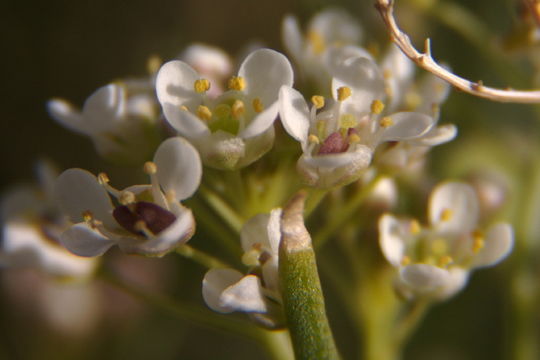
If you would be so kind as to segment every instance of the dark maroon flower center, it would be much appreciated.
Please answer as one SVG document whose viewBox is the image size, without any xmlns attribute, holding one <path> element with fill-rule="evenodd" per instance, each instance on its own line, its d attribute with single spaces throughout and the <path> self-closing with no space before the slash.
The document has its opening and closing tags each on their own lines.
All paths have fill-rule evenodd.
<svg viewBox="0 0 540 360">
<path fill-rule="evenodd" d="M 354 128 L 349 128 L 346 133 L 346 135 L 342 135 L 340 131 L 333 132 L 327 137 L 321 145 L 317 153 L 318 155 L 331 154 L 342 153 L 347 151 L 349 147 L 349 136 L 357 132 Z"/>
<path fill-rule="evenodd" d="M 169 211 L 153 203 L 149 202 L 140 201 L 133 204 L 119 206 L 114 209 L 113 216 L 118 223 L 125 229 L 137 235 L 145 235 L 136 224 L 143 222 L 147 229 L 148 229 L 154 234 L 158 234 L 167 228 L 176 220 L 176 216 Z"/>
</svg>

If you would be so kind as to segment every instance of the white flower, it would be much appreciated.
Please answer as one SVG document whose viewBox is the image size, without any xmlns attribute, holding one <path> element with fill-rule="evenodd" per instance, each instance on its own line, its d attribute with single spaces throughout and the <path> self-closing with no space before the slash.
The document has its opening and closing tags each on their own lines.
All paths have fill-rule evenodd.
<svg viewBox="0 0 540 360">
<path fill-rule="evenodd" d="M 301 30 L 296 17 L 289 15 L 284 18 L 282 24 L 282 41 L 287 51 L 298 66 L 299 71 L 318 84 L 320 88 L 326 88 L 330 79 L 328 63 L 333 61 L 329 50 L 348 48 L 357 55 L 368 56 L 368 52 L 354 45 L 359 45 L 362 35 L 362 30 L 354 19 L 346 12 L 340 9 L 330 8 L 320 12 L 311 19 L 304 35 Z"/>
<path fill-rule="evenodd" d="M 383 215 L 379 221 L 380 243 L 383 254 L 390 263 L 398 269 L 397 289 L 405 296 L 428 296 L 438 299 L 449 298 L 465 286 L 470 272 L 474 268 L 496 265 L 511 252 L 513 245 L 513 230 L 509 224 L 499 223 L 491 226 L 485 233 L 478 228 L 479 206 L 477 197 L 472 187 L 464 183 L 450 182 L 437 186 L 429 199 L 429 226 L 423 227 L 415 220 L 403 220 L 388 214 Z"/>
<path fill-rule="evenodd" d="M 28 267 L 37 269 L 51 275 L 62 277 L 78 278 L 90 276 L 97 264 L 95 260 L 79 257 L 68 252 L 59 243 L 60 234 L 68 227 L 54 201 L 52 195 L 52 184 L 57 172 L 47 163 L 41 161 L 38 165 L 38 171 L 40 186 L 21 185 L 5 194 L 2 198 L 0 205 L 2 220 L 2 240 L 0 244 L 0 265 L 10 267 Z"/>
<path fill-rule="evenodd" d="M 326 188 L 345 184 L 357 179 L 370 164 L 374 151 L 380 143 L 391 141 L 407 141 L 419 138 L 430 130 L 434 122 L 433 117 L 419 112 L 401 112 L 383 116 L 385 89 L 383 77 L 378 67 L 371 59 L 363 57 L 352 57 L 343 61 L 335 67 L 334 76 L 332 80 L 332 99 L 328 105 L 322 96 L 313 96 L 311 109 L 300 93 L 291 87 L 283 86 L 280 91 L 280 114 L 282 122 L 287 132 L 301 143 L 303 154 L 298 162 L 297 167 L 305 182 L 309 185 Z"/>
<path fill-rule="evenodd" d="M 176 131 L 190 140 L 198 149 L 205 164 L 214 167 L 224 169 L 235 169 L 248 165 L 258 159 L 272 147 L 274 136 L 273 122 L 277 116 L 278 110 L 277 100 L 279 88 L 283 85 L 292 85 L 293 73 L 289 62 L 281 53 L 268 49 L 259 49 L 249 54 L 240 67 L 238 75 L 229 80 L 229 90 L 215 98 L 206 94 L 213 86 L 210 81 L 199 74 L 190 65 L 178 60 L 171 61 L 163 65 L 158 74 L 156 82 L 157 95 L 167 121 Z"/>
<path fill-rule="evenodd" d="M 203 280 L 203 297 L 207 305 L 217 312 L 226 313 L 237 311 L 252 313 L 272 313 L 276 305 L 281 302 L 278 280 L 278 254 L 281 235 L 280 231 L 281 209 L 273 209 L 270 214 L 259 214 L 248 221 L 242 229 L 241 234 L 242 246 L 245 252 L 242 259 L 245 264 L 253 269 L 249 275 L 244 275 L 237 270 L 220 268 L 208 271 Z M 271 322 L 267 317 L 266 323 Z"/>
<path fill-rule="evenodd" d="M 82 110 L 78 110 L 68 102 L 62 99 L 52 99 L 47 103 L 48 111 L 52 118 L 68 129 L 89 137 L 93 141 L 97 151 L 101 155 L 116 162 L 139 163 L 145 160 L 152 154 L 159 143 L 160 139 L 156 121 L 158 117 L 158 108 L 156 98 L 151 90 L 152 79 L 128 80 L 124 82 L 112 83 L 98 89 L 85 101 Z"/>
<path fill-rule="evenodd" d="M 184 139 L 178 137 L 169 139 L 162 143 L 156 152 L 153 162 L 145 163 L 145 172 L 150 175 L 152 185 L 135 185 L 120 191 L 113 188 L 108 184 L 108 177 L 103 173 L 96 177 L 83 169 L 70 169 L 61 174 L 55 185 L 56 195 L 63 210 L 75 224 L 61 235 L 61 242 L 66 248 L 76 254 L 83 256 L 94 256 L 101 255 L 113 245 L 117 244 L 126 253 L 136 253 L 154 256 L 161 256 L 189 240 L 194 233 L 195 222 L 191 211 L 179 202 L 191 196 L 197 189 L 201 178 L 202 168 L 197 151 Z M 109 195 L 116 199 L 113 204 Z"/>
</svg>

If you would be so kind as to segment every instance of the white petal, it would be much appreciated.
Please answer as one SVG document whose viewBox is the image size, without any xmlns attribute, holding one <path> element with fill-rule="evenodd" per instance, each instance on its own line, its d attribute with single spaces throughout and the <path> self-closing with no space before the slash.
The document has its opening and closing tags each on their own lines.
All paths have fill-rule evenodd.
<svg viewBox="0 0 540 360">
<path fill-rule="evenodd" d="M 389 116 L 392 120 L 393 124 L 387 128 L 383 129 L 380 141 L 382 142 L 387 141 L 396 141 L 405 140 L 421 136 L 428 131 L 434 125 L 434 119 L 430 116 L 421 113 L 413 112 L 400 112 Z"/>
<path fill-rule="evenodd" d="M 254 245 L 258 243 L 262 245 L 265 249 L 270 249 L 270 244 L 269 242 L 267 229 L 269 222 L 270 218 L 270 214 L 257 214 L 245 222 L 245 223 L 241 230 L 240 234 L 242 247 L 245 252 L 250 251 Z"/>
<path fill-rule="evenodd" d="M 54 185 L 59 175 L 58 169 L 50 161 L 44 160 L 40 160 L 36 165 L 36 171 L 38 179 L 39 184 L 46 198 L 46 201 L 54 201 Z"/>
<path fill-rule="evenodd" d="M 411 144 L 421 146 L 434 146 L 442 144 L 448 142 L 452 140 L 456 137 L 457 133 L 457 127 L 452 124 L 447 124 L 445 125 L 433 127 L 430 131 L 418 138 L 410 141 Z"/>
<path fill-rule="evenodd" d="M 161 144 L 157 150 L 154 157 L 154 161 L 157 166 L 157 175 L 159 183 L 166 193 L 172 190 L 176 194 L 176 199 L 180 201 L 189 197 L 196 191 L 200 183 L 202 174 L 202 167 L 200 158 L 196 149 L 186 140 L 180 137 L 177 137 L 168 139 Z"/>
<path fill-rule="evenodd" d="M 344 101 L 345 111 L 360 115 L 369 112 L 372 101 L 376 99 L 382 99 L 384 95 L 384 81 L 378 66 L 371 59 L 361 57 L 347 59 L 341 66 L 339 66 L 332 75 L 332 96 L 337 100 L 337 89 L 344 86 L 351 88 L 352 92 L 351 96 Z"/>
<path fill-rule="evenodd" d="M 96 90 L 85 102 L 82 111 L 85 124 L 91 134 L 98 134 L 109 131 L 117 126 L 118 122 L 122 120 L 126 112 L 126 95 L 125 90 L 122 86 L 115 84 L 110 84 Z"/>
<path fill-rule="evenodd" d="M 8 221 L 6 220 L 24 218 L 29 214 L 34 214 L 46 210 L 47 204 L 42 201 L 40 192 L 36 187 L 22 184 L 12 188 L 3 195 L 0 201 L 0 215 L 3 221 Z"/>
<path fill-rule="evenodd" d="M 241 132 L 238 136 L 245 139 L 260 135 L 270 127 L 271 127 L 278 114 L 278 102 L 276 101 L 268 107 L 254 117 L 246 128 Z"/>
<path fill-rule="evenodd" d="M 287 51 L 297 62 L 301 61 L 304 46 L 304 42 L 300 27 L 298 23 L 297 18 L 291 15 L 286 15 L 283 20 L 282 25 L 282 42 L 284 46 Z"/>
<path fill-rule="evenodd" d="M 450 92 L 450 84 L 436 76 L 430 73 L 421 80 L 420 87 L 419 95 L 422 100 L 422 104 L 414 111 L 422 112 L 428 114 L 433 114 L 433 106 L 439 105 L 445 101 L 448 96 Z"/>
<path fill-rule="evenodd" d="M 267 227 L 267 231 L 269 244 L 273 254 L 278 255 L 279 251 L 279 247 L 281 239 L 281 220 L 282 208 L 276 208 L 271 211 L 270 216 Z"/>
<path fill-rule="evenodd" d="M 198 43 L 188 46 L 180 56 L 180 58 L 199 72 L 202 76 L 206 76 L 211 78 L 228 76 L 232 70 L 232 65 L 231 60 L 228 54 L 218 47 Z"/>
<path fill-rule="evenodd" d="M 159 102 L 163 105 L 170 104 L 178 107 L 184 105 L 189 107 L 196 101 L 200 101 L 201 95 L 194 90 L 194 82 L 200 78 L 199 74 L 189 65 L 179 60 L 174 60 L 166 63 L 161 67 L 157 75 L 156 82 L 156 91 Z"/>
<path fill-rule="evenodd" d="M 289 86 L 284 86 L 280 89 L 279 98 L 279 109 L 281 121 L 288 134 L 298 141 L 304 143 L 307 141 L 310 124 L 310 112 L 308 106 L 301 93 Z"/>
<path fill-rule="evenodd" d="M 463 289 L 467 283 L 470 272 L 461 268 L 455 267 L 449 269 L 449 277 L 441 288 L 437 290 L 434 296 L 437 300 L 444 300 L 449 298 L 453 296 Z"/>
<path fill-rule="evenodd" d="M 414 75 L 415 66 L 413 62 L 405 56 L 401 50 L 394 44 L 391 44 L 390 48 L 382 62 L 381 67 L 385 75 L 385 79 L 389 88 L 391 96 L 391 101 L 387 109 L 392 110 L 399 104 L 405 95 L 405 92 L 409 90 L 408 86 Z"/>
<path fill-rule="evenodd" d="M 223 313 L 230 313 L 236 309 L 221 305 L 220 300 L 221 295 L 225 289 L 242 279 L 243 275 L 239 271 L 231 269 L 210 269 L 204 277 L 202 285 L 202 294 L 205 302 L 212 310 Z"/>
<path fill-rule="evenodd" d="M 200 119 L 189 111 L 183 110 L 178 106 L 168 103 L 164 103 L 162 107 L 164 115 L 168 123 L 180 134 L 190 138 L 195 138 L 203 136 L 210 132 L 206 124 Z"/>
<path fill-rule="evenodd" d="M 260 279 L 254 275 L 247 275 L 238 282 L 230 286 L 224 290 L 220 297 L 220 306 L 222 307 L 244 312 L 254 312 L 263 313 L 267 311 L 267 308 L 261 286 Z"/>
<path fill-rule="evenodd" d="M 433 291 L 437 288 L 448 284 L 451 278 L 449 272 L 446 270 L 435 266 L 424 264 L 416 264 L 403 267 L 400 271 L 400 276 L 403 282 L 416 291 L 421 293 Z"/>
<path fill-rule="evenodd" d="M 114 244 L 114 242 L 103 236 L 95 230 L 90 228 L 86 223 L 79 223 L 72 226 L 61 235 L 60 241 L 64 247 L 73 253 L 80 256 L 91 257 L 102 255 L 104 253 Z"/>
<path fill-rule="evenodd" d="M 282 85 L 292 86 L 293 82 L 293 71 L 289 62 L 285 56 L 278 52 L 268 49 L 259 49 L 249 54 L 240 67 L 238 75 L 244 78 L 246 84 L 245 93 L 254 98 L 259 97 L 263 104 L 271 104 L 278 100 L 278 93 Z"/>
<path fill-rule="evenodd" d="M 344 63 L 348 60 L 352 58 L 360 58 L 358 57 L 366 58 L 372 61 L 375 61 L 370 53 L 365 49 L 361 47 L 352 45 L 347 45 L 345 46 L 334 46 L 328 49 L 324 54 L 324 62 L 328 68 L 329 72 L 333 74 L 338 71 L 340 66 L 344 66 Z"/>
<path fill-rule="evenodd" d="M 62 99 L 53 99 L 47 102 L 47 109 L 49 114 L 52 118 L 63 126 L 70 130 L 78 133 L 87 134 L 89 133 L 88 128 L 85 123 L 82 114 L 69 103 Z"/>
<path fill-rule="evenodd" d="M 514 241 L 513 230 L 510 224 L 500 223 L 491 227 L 488 231 L 485 240 L 485 245 L 474 258 L 472 266 L 477 267 L 491 266 L 500 262 L 510 254 L 513 248 Z"/>
<path fill-rule="evenodd" d="M 30 267 L 37 268 L 50 274 L 57 276 L 80 277 L 88 276 L 93 270 L 96 264 L 93 260 L 76 256 L 70 253 L 65 249 L 54 243 L 50 239 L 46 239 L 42 231 L 37 228 L 28 224 L 15 222 L 4 223 L 3 232 L 3 239 L 0 257 L 3 263 L 9 266 L 18 267 Z"/>
<path fill-rule="evenodd" d="M 436 227 L 439 232 L 449 232 L 455 234 L 462 234 L 470 232 L 474 230 L 478 223 L 479 209 L 477 195 L 472 187 L 464 183 L 452 182 L 448 182 L 437 186 L 431 194 L 429 202 L 429 215 L 430 223 Z M 450 215 L 446 221 L 442 221 L 441 217 L 444 211 Z"/>
<path fill-rule="evenodd" d="M 379 244 L 383 253 L 383 254 L 389 263 L 396 267 L 400 266 L 402 260 L 406 249 L 406 243 L 404 229 L 404 222 L 389 214 L 384 214 L 379 220 Z"/>
<path fill-rule="evenodd" d="M 90 212 L 93 217 L 102 222 L 108 227 L 115 228 L 117 224 L 112 215 L 113 206 L 110 198 L 107 192 L 98 182 L 95 176 L 86 170 L 74 168 L 64 171 L 58 178 L 55 185 L 55 194 L 63 211 L 70 217 L 71 221 L 76 223 L 83 221 L 83 213 Z"/>
<path fill-rule="evenodd" d="M 315 32 L 324 38 L 324 40 L 327 45 L 338 44 L 355 44 L 359 42 L 362 35 L 362 31 L 356 20 L 344 10 L 336 8 L 330 8 L 316 14 L 310 22 L 309 27 L 309 32 Z"/>
</svg>

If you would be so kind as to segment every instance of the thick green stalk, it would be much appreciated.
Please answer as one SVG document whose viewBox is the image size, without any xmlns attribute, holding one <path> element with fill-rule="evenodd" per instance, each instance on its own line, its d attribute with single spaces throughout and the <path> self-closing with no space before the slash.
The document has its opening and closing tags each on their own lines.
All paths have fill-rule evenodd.
<svg viewBox="0 0 540 360">
<path fill-rule="evenodd" d="M 281 222 L 282 239 L 280 244 L 279 257 L 279 275 L 285 313 L 296 358 L 300 360 L 305 359 L 340 359 L 326 315 L 323 295 L 316 265 L 315 256 L 311 243 L 311 238 L 304 225 L 303 216 L 304 205 L 306 194 L 302 192 L 295 196 L 284 209 Z"/>
</svg>

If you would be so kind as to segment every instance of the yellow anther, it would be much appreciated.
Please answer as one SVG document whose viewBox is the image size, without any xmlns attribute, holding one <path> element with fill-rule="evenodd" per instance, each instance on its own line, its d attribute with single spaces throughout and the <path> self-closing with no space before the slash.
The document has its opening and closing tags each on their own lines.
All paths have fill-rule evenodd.
<svg viewBox="0 0 540 360">
<path fill-rule="evenodd" d="M 354 133 L 353 133 L 348 136 L 349 143 L 359 143 L 361 142 L 361 138 L 358 134 Z"/>
<path fill-rule="evenodd" d="M 180 106 L 180 109 L 184 111 L 189 111 L 189 110 L 185 105 L 181 105 L 183 106 Z"/>
<path fill-rule="evenodd" d="M 312 47 L 314 53 L 318 55 L 323 53 L 325 49 L 325 43 L 323 38 L 318 32 L 314 31 L 310 31 L 307 35 L 308 41 L 311 43 Z"/>
<path fill-rule="evenodd" d="M 208 107 L 203 105 L 199 105 L 197 109 L 197 115 L 200 119 L 205 120 L 207 121 L 211 119 L 212 115 L 212 113 Z"/>
<path fill-rule="evenodd" d="M 404 255 L 401 261 L 401 265 L 403 266 L 406 266 L 410 264 L 411 262 L 411 261 L 410 257 L 405 255 L 405 257 Z"/>
<path fill-rule="evenodd" d="M 134 203 L 136 200 L 135 194 L 133 192 L 129 191 L 122 191 L 118 200 L 119 200 L 120 204 L 124 205 L 128 205 Z"/>
<path fill-rule="evenodd" d="M 209 90 L 211 85 L 209 80 L 205 79 L 199 79 L 194 82 L 194 90 L 198 93 L 203 93 Z"/>
<path fill-rule="evenodd" d="M 320 144 L 320 140 L 316 135 L 312 134 L 311 133 L 308 137 L 308 141 L 311 143 L 318 144 Z"/>
<path fill-rule="evenodd" d="M 261 100 L 260 98 L 254 98 L 252 102 L 253 109 L 258 113 L 262 112 L 264 109 L 264 105 Z"/>
<path fill-rule="evenodd" d="M 413 91 L 410 91 L 406 93 L 404 101 L 407 109 L 414 109 L 418 107 L 422 102 L 422 98 L 421 97 L 417 92 Z"/>
<path fill-rule="evenodd" d="M 352 128 L 356 127 L 358 124 L 356 119 L 354 115 L 347 113 L 348 114 L 343 114 L 340 118 L 340 127 L 345 129 Z"/>
<path fill-rule="evenodd" d="M 446 222 L 451 220 L 453 216 L 453 211 L 450 209 L 446 208 L 445 210 L 444 208 L 440 215 L 440 221 Z"/>
<path fill-rule="evenodd" d="M 415 219 L 410 222 L 410 232 L 414 235 L 416 235 L 421 232 L 421 226 L 419 222 Z"/>
<path fill-rule="evenodd" d="M 387 128 L 393 125 L 394 123 L 391 117 L 385 116 L 379 121 L 379 125 L 383 128 Z"/>
<path fill-rule="evenodd" d="M 392 73 L 391 70 L 387 69 L 386 68 L 383 72 L 383 76 L 385 80 L 386 78 L 387 80 L 392 77 Z"/>
<path fill-rule="evenodd" d="M 240 91 L 244 90 L 244 89 L 246 85 L 245 80 L 243 77 L 238 76 L 234 76 L 229 79 L 228 86 L 229 89 L 234 90 Z"/>
<path fill-rule="evenodd" d="M 337 89 L 337 97 L 339 101 L 343 101 L 350 97 L 352 93 L 352 91 L 350 87 L 344 86 Z"/>
<path fill-rule="evenodd" d="M 92 221 L 93 217 L 93 214 L 88 210 L 87 210 L 82 213 L 83 220 L 88 223 Z"/>
<path fill-rule="evenodd" d="M 151 175 L 157 173 L 157 166 L 154 162 L 148 161 L 147 163 L 146 161 L 143 167 L 143 170 L 146 174 Z"/>
<path fill-rule="evenodd" d="M 320 109 L 324 107 L 325 103 L 325 99 L 323 96 L 319 95 L 316 95 L 312 96 L 311 100 L 316 109 Z"/>
<path fill-rule="evenodd" d="M 483 233 L 478 230 L 475 230 L 472 234 L 473 240 L 472 249 L 475 254 L 479 252 L 485 245 L 485 239 Z"/>
<path fill-rule="evenodd" d="M 147 70 L 149 74 L 156 74 L 159 69 L 163 61 L 162 60 L 159 56 L 155 55 L 152 55 L 148 58 L 147 63 Z"/>
<path fill-rule="evenodd" d="M 245 106 L 243 101 L 239 100 L 235 100 L 231 108 L 232 115 L 237 119 L 243 116 L 245 112 Z"/>
<path fill-rule="evenodd" d="M 226 118 L 231 115 L 231 108 L 229 105 L 225 104 L 219 104 L 214 108 L 214 112 L 215 116 L 221 119 Z"/>
<path fill-rule="evenodd" d="M 450 264 L 453 263 L 454 260 L 453 259 L 451 256 L 446 255 L 441 257 L 440 257 L 438 262 L 438 266 L 441 267 L 445 267 Z"/>
<path fill-rule="evenodd" d="M 375 99 L 371 104 L 371 112 L 375 114 L 379 114 L 383 111 L 385 106 L 383 102 L 380 100 Z"/>
<path fill-rule="evenodd" d="M 431 251 L 433 254 L 438 255 L 442 255 L 447 253 L 448 251 L 448 246 L 447 242 L 444 239 L 440 238 L 432 241 L 430 245 Z"/>
<path fill-rule="evenodd" d="M 177 201 L 176 198 L 176 194 L 175 190 L 171 189 L 169 189 L 165 194 L 166 200 L 169 202 L 173 202 Z"/>
<path fill-rule="evenodd" d="M 241 260 L 244 265 L 249 266 L 255 266 L 259 265 L 259 261 L 260 251 L 259 251 L 255 249 L 250 249 L 250 250 L 244 253 Z"/>
<path fill-rule="evenodd" d="M 103 172 L 102 172 L 97 175 L 97 179 L 99 184 L 102 185 L 109 183 L 110 180 L 107 174 Z"/>
</svg>

